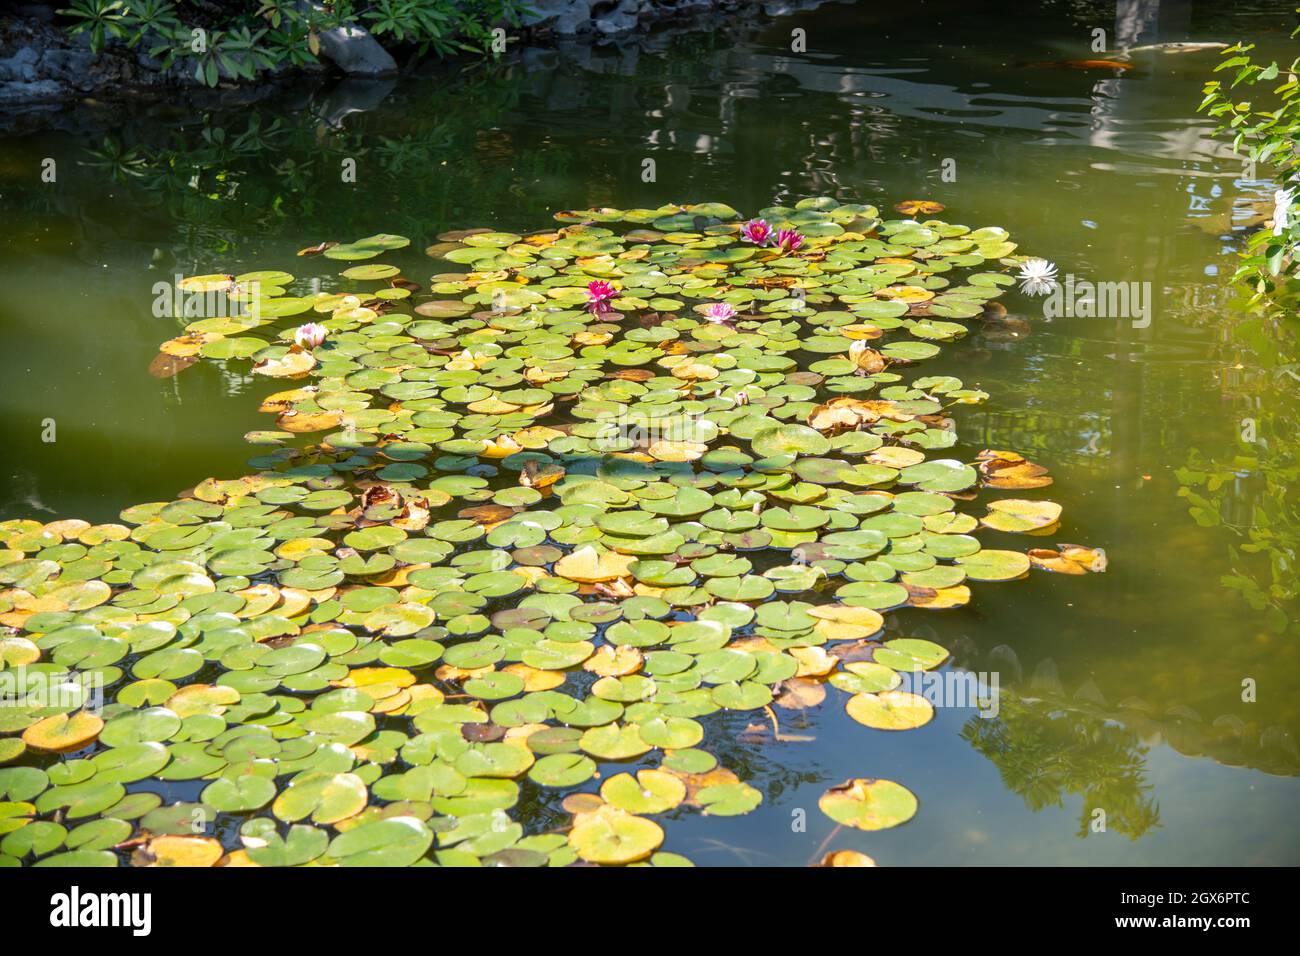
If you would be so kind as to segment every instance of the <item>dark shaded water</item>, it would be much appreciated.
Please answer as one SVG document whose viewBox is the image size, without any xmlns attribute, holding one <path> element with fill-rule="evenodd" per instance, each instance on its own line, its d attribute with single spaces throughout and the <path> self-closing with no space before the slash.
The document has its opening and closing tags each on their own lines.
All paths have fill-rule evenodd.
<svg viewBox="0 0 1300 956">
<path fill-rule="evenodd" d="M 1225 278 L 1234 269 L 1233 200 L 1269 194 L 1193 113 L 1215 53 L 1137 55 L 1129 72 L 1027 65 L 1090 56 L 1091 27 L 1114 31 L 1113 9 L 1101 4 L 1036 4 L 991 28 L 991 5 L 920 3 L 877 11 L 876 5 L 830 6 L 747 32 L 679 35 L 643 52 L 584 51 L 404 80 L 388 91 L 307 89 L 252 107 L 204 114 L 166 104 L 140 109 L 105 135 L 38 134 L 0 140 L 0 266 L 5 282 L 0 304 L 0 517 L 112 519 L 125 504 L 168 498 L 206 475 L 237 475 L 249 453 L 241 434 L 268 424 L 255 405 L 276 386 L 205 362 L 172 379 L 151 379 L 145 367 L 176 324 L 153 315 L 153 283 L 181 274 L 292 266 L 295 250 L 322 241 L 391 231 L 412 237 L 412 248 L 390 259 L 418 278 L 439 270 L 418 252 L 447 228 L 540 229 L 557 209 L 718 199 L 745 211 L 818 194 L 882 205 L 917 197 L 945 202 L 951 222 L 1005 225 L 1025 250 L 1093 281 L 1151 283 L 1150 325 L 1122 318 L 1043 318 L 1041 303 L 1016 293 L 1003 301 L 1029 325 L 980 328 L 933 363 L 993 396 L 958 416 L 963 458 L 983 448 L 1013 448 L 1050 467 L 1066 518 L 1058 538 L 1107 548 L 1111 570 L 1085 578 L 1037 575 L 1017 584 L 979 588 L 971 607 L 942 615 L 903 611 L 905 629 L 951 648 L 958 666 L 1001 675 L 999 716 L 946 707 L 926 728 L 898 735 L 866 731 L 830 702 L 802 718 L 783 715 L 783 731 L 811 739 L 774 745 L 723 744 L 718 756 L 766 795 L 761 809 L 741 819 L 687 818 L 673 823 L 671 848 L 703 863 L 805 863 L 833 829 L 815 804 L 828 785 L 884 767 L 918 794 L 922 810 L 909 825 L 877 834 L 839 833 L 833 846 L 861 848 L 883 863 L 1300 863 L 1296 823 L 1300 685 L 1295 635 L 1277 634 L 1218 582 L 1230 567 L 1226 533 L 1191 521 L 1174 473 L 1195 449 L 1230 458 L 1248 406 Z M 1166 3 L 1153 40 L 1256 40 L 1266 49 L 1286 50 L 1288 4 L 1250 4 L 1223 11 Z M 793 28 L 806 29 L 808 53 L 790 53 Z M 43 158 L 57 161 L 57 183 L 39 183 Z M 1095 808 L 1106 809 L 1107 832 L 1089 830 Z M 1257 681 L 1258 701 L 1242 702 L 1242 680 Z M 44 420 L 56 422 L 57 442 L 41 441 Z M 356 161 L 356 183 L 341 181 L 346 160 Z"/>
</svg>

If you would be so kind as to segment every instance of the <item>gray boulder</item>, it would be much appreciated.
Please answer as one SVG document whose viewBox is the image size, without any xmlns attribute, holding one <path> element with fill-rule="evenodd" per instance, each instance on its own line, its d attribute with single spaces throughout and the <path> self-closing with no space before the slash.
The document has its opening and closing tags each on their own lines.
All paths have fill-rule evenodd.
<svg viewBox="0 0 1300 956">
<path fill-rule="evenodd" d="M 365 29 L 358 26 L 342 26 L 319 34 L 322 56 L 348 75 L 361 76 L 381 76 L 395 74 L 398 69 L 395 60 Z M 324 13 L 324 8 L 313 0 L 298 0 L 298 8 L 304 12 L 311 10 Z"/>
</svg>

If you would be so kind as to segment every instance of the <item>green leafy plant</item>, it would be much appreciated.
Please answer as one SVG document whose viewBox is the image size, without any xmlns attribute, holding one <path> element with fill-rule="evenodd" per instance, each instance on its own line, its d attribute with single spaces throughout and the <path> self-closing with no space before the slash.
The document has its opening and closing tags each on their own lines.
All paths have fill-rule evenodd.
<svg viewBox="0 0 1300 956">
<path fill-rule="evenodd" d="M 446 10 L 432 7 L 415 0 L 378 0 L 373 9 L 366 12 L 363 17 L 370 22 L 370 31 L 377 37 L 390 35 L 399 42 L 411 42 L 441 38 L 444 28 L 451 18 Z"/>
<path fill-rule="evenodd" d="M 267 30 L 265 51 L 277 67 L 302 68 L 319 62 L 317 52 L 319 48 L 315 33 L 301 20 L 282 20 L 281 25 Z"/>
<path fill-rule="evenodd" d="M 165 37 L 172 37 L 182 31 L 183 27 L 176 13 L 176 6 L 169 0 L 127 0 L 127 11 L 124 21 L 129 29 L 128 46 L 135 47 L 150 31 Z"/>
<path fill-rule="evenodd" d="M 253 80 L 261 70 L 271 67 L 274 61 L 259 44 L 266 31 L 261 29 L 254 33 L 246 26 L 228 32 L 214 31 L 208 36 L 206 44 L 203 48 L 190 54 L 195 62 L 194 71 L 196 78 L 210 86 L 216 86 L 223 75 L 236 79 Z"/>
<path fill-rule="evenodd" d="M 266 20 L 273 28 L 279 28 L 286 24 L 299 23 L 303 21 L 303 16 L 293 0 L 262 0 L 256 12 L 256 16 Z"/>
<path fill-rule="evenodd" d="M 1300 243 L 1300 224 L 1287 217 L 1288 208 L 1294 206 L 1297 178 L 1300 173 L 1300 81 L 1297 77 L 1300 57 L 1293 58 L 1287 66 L 1274 61 L 1257 62 L 1252 55 L 1255 45 L 1238 43 L 1228 48 L 1214 72 L 1233 71 L 1231 81 L 1211 80 L 1204 85 L 1204 98 L 1197 109 L 1217 119 L 1219 132 L 1231 134 L 1233 148 L 1254 164 L 1274 167 L 1282 183 L 1273 231 L 1261 230 L 1249 238 L 1235 280 L 1250 282 L 1255 297 L 1294 296 L 1296 291 L 1289 287 L 1296 274 L 1295 250 Z M 1254 94 L 1248 99 L 1234 99 L 1235 91 L 1244 86 Z M 1280 78 L 1282 82 L 1273 88 L 1268 87 Z"/>
<path fill-rule="evenodd" d="M 58 13 L 80 21 L 68 28 L 72 35 L 89 34 L 92 51 L 96 53 L 102 52 L 109 38 L 120 38 L 127 35 L 126 21 L 126 9 L 124 0 L 73 0 L 73 5 L 69 8 L 58 9 Z"/>
</svg>

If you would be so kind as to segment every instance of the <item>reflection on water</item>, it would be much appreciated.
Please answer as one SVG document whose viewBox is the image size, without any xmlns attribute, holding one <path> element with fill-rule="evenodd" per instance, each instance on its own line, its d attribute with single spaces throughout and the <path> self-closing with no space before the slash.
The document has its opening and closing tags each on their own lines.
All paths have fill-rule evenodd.
<svg viewBox="0 0 1300 956">
<path fill-rule="evenodd" d="M 1159 809 L 1149 794 L 1153 786 L 1146 780 L 1145 761 L 1148 751 L 1136 731 L 1120 723 L 1110 722 L 1103 716 L 1081 712 L 1046 701 L 1015 698 L 1005 701 L 1000 715 L 994 721 L 971 719 L 961 734 L 979 752 L 995 764 L 1005 786 L 1023 799 L 1027 807 L 1036 812 L 1048 807 L 1064 808 L 1067 798 L 1080 798 L 1081 816 L 1077 835 L 1087 837 L 1090 833 L 1115 832 L 1136 840 L 1159 825 Z"/>
<path fill-rule="evenodd" d="M 1281 448 L 1296 419 L 1295 351 L 1281 325 L 1232 308 L 1233 231 L 1260 217 L 1253 203 L 1272 188 L 1238 162 L 1193 111 L 1215 54 L 1137 55 L 1124 73 L 1027 65 L 1088 56 L 1093 25 L 1140 41 L 1253 39 L 1280 50 L 1289 27 L 1286 4 L 1136 4 L 1158 15 L 1117 20 L 1115 3 L 1032 4 L 991 31 L 986 12 L 955 3 L 833 5 L 757 27 L 655 38 L 640 47 L 526 53 L 512 64 L 424 74 L 395 83 L 303 87 L 243 108 L 203 112 L 165 103 L 128 111 L 87 105 L 57 130 L 0 141 L 0 256 L 7 294 L 0 300 L 0 436 L 6 450 L 0 516 L 111 518 L 124 504 L 168 497 L 206 475 L 236 475 L 249 455 L 241 433 L 264 425 L 252 401 L 272 388 L 202 362 L 175 379 L 150 379 L 145 366 L 177 324 L 152 315 L 153 283 L 181 274 L 281 260 L 318 241 L 389 231 L 428 245 L 441 230 L 485 225 L 524 229 L 559 209 L 710 198 L 747 210 L 817 194 L 884 203 L 927 197 L 947 204 L 954 221 L 1001 223 L 1068 273 L 1098 281 L 1151 283 L 1155 311 L 1146 329 L 1126 319 L 1044 318 L 1040 301 L 1012 294 L 1007 317 L 981 324 L 935 362 L 934 374 L 954 374 L 994 396 L 960 415 L 958 457 L 1008 447 L 1050 467 L 1066 518 L 1058 539 L 1105 546 L 1111 570 L 1086 582 L 1048 574 L 982 591 L 974 605 L 943 615 L 893 614 L 895 635 L 925 637 L 953 649 L 956 666 L 1001 673 L 1000 714 L 987 720 L 968 708 L 943 708 L 931 726 L 903 735 L 867 731 L 830 707 L 781 715 L 780 735 L 739 722 L 710 730 L 729 741 L 718 756 L 766 794 L 763 808 L 744 820 L 683 820 L 683 852 L 704 863 L 807 863 L 832 827 L 814 808 L 819 792 L 850 775 L 904 778 L 922 800 L 917 819 L 896 831 L 836 837 L 884 862 L 1293 863 L 1300 860 L 1291 814 L 1300 767 L 1297 626 L 1243 600 L 1221 577 L 1271 581 L 1233 536 L 1287 504 L 1285 480 L 1237 465 L 1243 417 L 1268 421 L 1269 450 Z M 1179 468 L 1214 471 L 1209 463 L 1229 463 L 1207 503 L 1220 521 L 1193 521 Z M 33 186 L 43 157 L 57 161 L 57 183 Z M 421 280 L 433 270 L 415 249 L 403 270 Z M 792 27 L 807 29 L 809 54 L 789 52 Z M 995 547 L 1053 546 L 1011 535 Z M 57 442 L 40 440 L 45 420 L 57 422 Z M 561 818 L 559 807 L 535 806 L 536 819 Z"/>
</svg>

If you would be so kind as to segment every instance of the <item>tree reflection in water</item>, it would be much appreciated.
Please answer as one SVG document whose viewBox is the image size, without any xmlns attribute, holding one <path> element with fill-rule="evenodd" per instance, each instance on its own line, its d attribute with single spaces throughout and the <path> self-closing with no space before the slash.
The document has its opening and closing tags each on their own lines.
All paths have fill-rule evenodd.
<svg viewBox="0 0 1300 956">
<path fill-rule="evenodd" d="M 1146 758 L 1150 749 L 1133 729 L 1112 719 L 1051 701 L 1005 695 L 996 719 L 971 718 L 963 728 L 962 737 L 997 767 L 1004 785 L 1023 799 L 1027 807 L 1036 812 L 1051 807 L 1064 809 L 1067 798 L 1081 797 L 1078 837 L 1085 838 L 1102 826 L 1136 840 L 1160 825 L 1159 805 L 1151 796 L 1152 785 L 1146 780 Z"/>
</svg>

